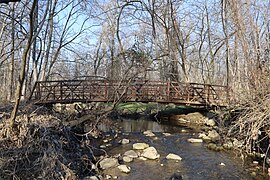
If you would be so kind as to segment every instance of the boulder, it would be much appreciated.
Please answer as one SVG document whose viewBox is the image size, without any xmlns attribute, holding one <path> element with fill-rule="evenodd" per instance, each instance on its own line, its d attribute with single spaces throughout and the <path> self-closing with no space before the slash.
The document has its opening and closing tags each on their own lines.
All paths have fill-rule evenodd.
<svg viewBox="0 0 270 180">
<path fill-rule="evenodd" d="M 233 144 L 230 140 L 226 142 L 223 144 L 223 147 L 226 149 L 231 149 L 235 146 Z"/>
<path fill-rule="evenodd" d="M 180 160 L 181 162 L 182 158 L 181 157 L 175 154 L 171 153 L 167 155 L 166 158 L 166 159 L 173 160 Z"/>
<path fill-rule="evenodd" d="M 133 158 L 128 156 L 124 156 L 123 159 L 124 162 L 128 163 L 133 161 Z"/>
<path fill-rule="evenodd" d="M 172 115 L 170 118 L 170 120 L 177 121 L 181 124 L 182 123 L 187 123 L 200 125 L 204 125 L 208 119 L 208 118 L 203 115 L 202 114 L 198 112 L 193 112 L 195 113 L 191 113 L 184 115 L 186 114 L 176 115 Z"/>
<path fill-rule="evenodd" d="M 223 146 L 218 145 L 213 143 L 209 143 L 207 146 L 208 149 L 215 151 L 220 151 L 224 150 Z"/>
<path fill-rule="evenodd" d="M 146 157 L 144 158 L 155 160 L 153 159 L 158 159 L 160 156 L 157 151 L 154 147 L 149 147 L 145 149 L 144 148 L 142 155 L 140 156 Z"/>
<path fill-rule="evenodd" d="M 187 141 L 191 143 L 202 143 L 204 141 L 201 139 L 189 138 Z"/>
<path fill-rule="evenodd" d="M 214 120 L 212 119 L 206 119 L 206 123 L 205 123 L 207 126 L 214 127 L 216 124 Z"/>
<path fill-rule="evenodd" d="M 130 172 L 131 168 L 125 165 L 119 165 L 118 168 L 121 172 L 128 173 Z"/>
<path fill-rule="evenodd" d="M 133 149 L 137 150 L 141 150 L 145 149 L 149 147 L 149 145 L 145 143 L 136 143 L 134 144 L 133 145 Z"/>
<path fill-rule="evenodd" d="M 127 156 L 131 158 L 138 158 L 138 154 L 133 150 L 128 150 L 130 151 L 126 151 L 124 154 L 124 156 Z"/>
<path fill-rule="evenodd" d="M 165 106 L 168 108 L 176 108 L 176 105 L 173 103 L 169 103 L 169 104 Z"/>
<path fill-rule="evenodd" d="M 119 159 L 113 158 L 106 158 L 102 160 L 101 160 L 99 164 L 102 170 L 103 168 L 103 170 L 118 166 L 119 165 L 118 160 Z"/>
<path fill-rule="evenodd" d="M 208 137 L 213 141 L 218 141 L 220 139 L 220 135 L 216 132 L 218 131 L 212 130 L 210 131 L 208 131 Z"/>
</svg>

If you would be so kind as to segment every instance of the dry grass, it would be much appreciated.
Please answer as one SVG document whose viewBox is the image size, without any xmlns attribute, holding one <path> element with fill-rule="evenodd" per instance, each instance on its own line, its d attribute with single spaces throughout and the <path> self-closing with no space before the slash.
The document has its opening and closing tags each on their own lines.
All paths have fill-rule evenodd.
<svg viewBox="0 0 270 180">
<path fill-rule="evenodd" d="M 90 175 L 96 172 L 92 169 L 95 158 L 91 144 L 91 137 L 87 136 L 78 136 L 72 128 L 63 125 L 63 123 L 56 116 L 49 114 L 45 109 L 37 109 L 29 113 L 18 116 L 16 120 L 16 128 L 6 137 L 6 122 L 4 119 L 0 125 L 0 179 L 59 179 L 63 180 L 72 179 L 79 179 L 85 176 Z"/>
<path fill-rule="evenodd" d="M 259 76 L 253 87 L 251 90 L 247 90 L 243 93 L 245 98 L 240 99 L 241 104 L 240 106 L 241 110 L 236 121 L 234 121 L 228 132 L 229 136 L 237 137 L 238 140 L 242 140 L 244 143 L 243 147 L 244 151 L 250 153 L 255 151 L 261 153 L 268 154 L 269 145 L 270 129 L 270 73 L 265 72 Z"/>
</svg>

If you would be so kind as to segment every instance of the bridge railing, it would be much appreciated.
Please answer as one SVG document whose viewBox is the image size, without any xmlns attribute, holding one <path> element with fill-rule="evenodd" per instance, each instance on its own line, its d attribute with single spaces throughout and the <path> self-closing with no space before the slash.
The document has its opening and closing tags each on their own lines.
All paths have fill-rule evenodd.
<svg viewBox="0 0 270 180">
<path fill-rule="evenodd" d="M 111 81 L 104 79 L 99 79 L 95 80 L 76 80 L 54 81 L 40 81 L 36 83 L 32 98 L 32 99 L 42 104 L 51 103 L 61 103 L 84 102 L 110 102 L 115 101 L 121 98 L 122 101 L 133 102 L 157 102 L 176 103 L 187 104 L 210 105 L 223 105 L 227 103 L 228 97 L 228 90 L 226 86 L 222 86 L 206 84 L 178 82 L 146 81 Z"/>
</svg>

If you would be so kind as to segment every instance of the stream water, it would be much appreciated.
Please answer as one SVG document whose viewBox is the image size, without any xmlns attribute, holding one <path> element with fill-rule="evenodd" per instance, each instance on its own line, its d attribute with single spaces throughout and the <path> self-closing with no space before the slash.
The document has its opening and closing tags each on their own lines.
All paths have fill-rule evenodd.
<svg viewBox="0 0 270 180">
<path fill-rule="evenodd" d="M 263 179 L 263 176 L 251 176 L 250 168 L 252 167 L 245 165 L 241 159 L 232 153 L 224 152 L 217 152 L 209 150 L 204 143 L 194 144 L 187 142 L 187 139 L 192 137 L 196 138 L 198 133 L 189 128 L 167 124 L 162 124 L 147 120 L 122 120 L 116 122 L 117 126 L 121 131 L 115 139 L 110 143 L 114 144 L 106 151 L 110 155 L 122 154 L 128 150 L 132 149 L 132 144 L 136 142 L 144 142 L 156 148 L 161 157 L 157 160 L 149 160 L 145 161 L 137 159 L 130 163 L 124 163 L 132 168 L 130 174 L 125 174 L 113 169 L 105 171 L 104 174 L 108 174 L 119 177 L 118 179 L 138 180 L 143 179 L 149 180 L 170 179 L 194 179 L 198 180 L 213 179 Z M 165 158 L 168 153 L 173 153 L 182 157 L 182 161 L 166 160 Z M 107 139 L 113 136 L 111 132 L 113 128 L 102 125 L 100 128 L 104 131 L 108 132 Z M 155 137 L 146 137 L 142 132 L 150 129 L 155 135 Z M 125 145 L 121 145 L 116 142 L 124 138 L 129 139 L 131 142 Z M 162 133 L 170 133 L 171 135 L 167 136 Z"/>
</svg>

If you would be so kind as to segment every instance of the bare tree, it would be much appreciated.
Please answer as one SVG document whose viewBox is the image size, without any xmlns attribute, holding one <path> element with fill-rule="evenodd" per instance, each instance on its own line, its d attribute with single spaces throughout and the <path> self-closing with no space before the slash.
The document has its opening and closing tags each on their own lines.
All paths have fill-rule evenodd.
<svg viewBox="0 0 270 180">
<path fill-rule="evenodd" d="M 29 16 L 30 16 L 30 30 L 28 40 L 23 53 L 22 60 L 21 68 L 19 77 L 16 89 L 15 96 L 15 104 L 13 110 L 11 114 L 10 121 L 10 127 L 13 128 L 15 124 L 15 120 L 18 109 L 20 103 L 22 90 L 23 85 L 25 78 L 26 68 L 27 58 L 29 54 L 29 51 L 31 47 L 33 36 L 34 24 L 33 26 L 34 20 L 33 16 L 34 14 L 34 10 L 38 2 L 39 1 L 35 0 L 33 2 Z"/>
</svg>

